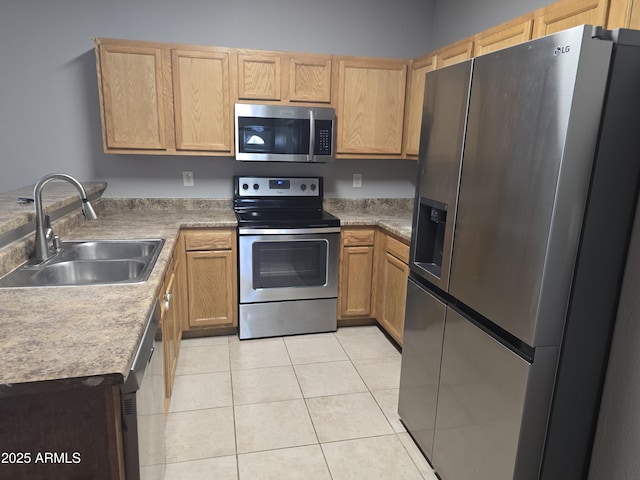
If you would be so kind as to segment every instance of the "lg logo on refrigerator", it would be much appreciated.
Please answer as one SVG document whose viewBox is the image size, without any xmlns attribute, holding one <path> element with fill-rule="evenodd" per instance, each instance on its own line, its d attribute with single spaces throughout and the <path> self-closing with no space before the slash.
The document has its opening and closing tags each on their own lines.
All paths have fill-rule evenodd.
<svg viewBox="0 0 640 480">
<path fill-rule="evenodd" d="M 567 46 L 557 46 L 554 51 L 554 56 L 558 56 L 562 54 L 569 53 L 570 51 L 570 45 L 565 45 Z"/>
</svg>

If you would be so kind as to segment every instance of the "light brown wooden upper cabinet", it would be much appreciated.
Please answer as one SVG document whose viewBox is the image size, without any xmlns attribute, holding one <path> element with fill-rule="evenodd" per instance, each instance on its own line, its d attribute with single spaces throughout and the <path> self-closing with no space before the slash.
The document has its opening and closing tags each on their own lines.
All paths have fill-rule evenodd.
<svg viewBox="0 0 640 480">
<path fill-rule="evenodd" d="M 378 157 L 401 158 L 408 61 L 404 60 L 349 57 L 341 57 L 339 61 L 339 88 L 337 106 L 338 129 L 337 134 L 337 156 L 344 158 L 373 158 Z"/>
<path fill-rule="evenodd" d="M 436 59 L 436 68 L 440 68 L 458 63 L 465 60 L 471 59 L 473 55 L 473 50 L 474 42 L 472 37 L 461 40 L 440 49 L 434 52 Z"/>
<path fill-rule="evenodd" d="M 102 44 L 96 39 L 98 77 L 98 81 L 103 132 L 103 142 L 105 151 L 124 150 L 162 150 L 166 148 L 165 114 L 164 83 L 163 70 L 165 63 L 162 50 L 148 46 L 131 46 L 119 44 Z"/>
<path fill-rule="evenodd" d="M 534 11 L 534 23 L 533 38 L 537 38 L 564 30 L 578 25 L 587 24 L 599 26 L 606 26 L 610 0 L 563 0 Z"/>
<path fill-rule="evenodd" d="M 623 28 L 640 29 L 640 0 L 611 0 L 607 22 L 607 29 Z"/>
<path fill-rule="evenodd" d="M 292 55 L 288 57 L 289 69 L 289 99 L 293 102 L 324 103 L 331 104 L 332 68 L 332 57 L 324 55 L 306 55 L 304 56 Z"/>
<path fill-rule="evenodd" d="M 231 155 L 233 148 L 233 134 L 232 130 L 233 118 L 230 84 L 230 50 L 222 48 L 210 48 L 201 50 L 172 50 L 172 63 L 175 121 L 176 150 L 188 150 L 217 152 L 221 154 Z"/>
<path fill-rule="evenodd" d="M 407 158 L 418 158 L 424 96 L 426 74 L 435 69 L 435 55 L 429 54 L 412 61 L 409 79 L 409 83 L 405 110 L 406 114 L 405 118 L 404 139 L 404 153 Z"/>
<path fill-rule="evenodd" d="M 332 59 L 331 55 L 297 54 L 284 52 L 237 49 L 238 88 L 238 100 L 243 101 L 273 101 L 279 103 L 331 103 L 332 65 Z"/>
<path fill-rule="evenodd" d="M 242 100 L 271 100 L 278 101 L 282 100 L 281 90 L 282 78 L 281 58 L 279 53 L 253 50 L 237 50 L 238 80 L 238 98 Z"/>
<path fill-rule="evenodd" d="M 529 13 L 484 31 L 475 35 L 474 40 L 474 55 L 478 56 L 499 50 L 531 40 L 532 36 L 533 22 L 533 13 Z"/>
</svg>

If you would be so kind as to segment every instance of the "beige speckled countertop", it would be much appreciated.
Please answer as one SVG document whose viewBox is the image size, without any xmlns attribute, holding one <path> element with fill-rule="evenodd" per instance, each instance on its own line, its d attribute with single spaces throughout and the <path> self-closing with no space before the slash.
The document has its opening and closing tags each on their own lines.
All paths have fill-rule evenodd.
<svg viewBox="0 0 640 480">
<path fill-rule="evenodd" d="M 138 284 L 73 287 L 22 288 L 0 289 L 0 350 L 2 357 L 0 372 L 0 396 L 12 393 L 6 384 L 19 384 L 61 379 L 80 379 L 96 376 L 104 377 L 116 383 L 121 382 L 128 371 L 158 290 L 180 227 L 235 227 L 236 220 L 231 207 L 195 211 L 113 210 L 101 211 L 96 221 L 81 223 L 78 228 L 64 235 L 63 240 L 161 238 L 167 240 L 147 282 Z"/>
<path fill-rule="evenodd" d="M 324 207 L 327 211 L 340 218 L 342 226 L 378 226 L 410 243 L 412 226 L 413 204 L 413 199 L 359 199 L 355 200 L 325 199 Z"/>
<path fill-rule="evenodd" d="M 174 200 L 102 199 L 96 202 L 99 218 L 92 222 L 77 220 L 61 237 L 66 240 L 164 238 L 164 247 L 147 282 L 140 284 L 70 287 L 24 288 L 0 289 L 0 353 L 3 359 L 0 368 L 0 397 L 17 393 L 36 382 L 56 381 L 83 382 L 90 376 L 120 384 L 127 374 L 163 276 L 180 228 L 217 227 L 235 227 L 237 223 L 229 200 Z M 325 208 L 340 218 L 343 225 L 378 225 L 408 241 L 411 233 L 411 201 L 360 202 L 334 200 L 326 203 Z M 14 250 L 22 251 L 32 244 L 32 239 L 24 239 L 26 246 Z"/>
</svg>

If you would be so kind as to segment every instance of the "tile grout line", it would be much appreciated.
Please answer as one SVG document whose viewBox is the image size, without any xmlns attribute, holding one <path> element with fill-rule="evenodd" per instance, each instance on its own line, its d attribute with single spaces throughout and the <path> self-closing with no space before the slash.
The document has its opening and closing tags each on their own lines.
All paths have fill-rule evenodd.
<svg viewBox="0 0 640 480">
<path fill-rule="evenodd" d="M 283 338 L 284 345 L 291 364 L 292 369 L 300 390 L 307 414 L 308 417 L 314 431 L 314 434 L 316 438 L 318 447 L 319 447 L 328 473 L 331 480 L 333 480 L 333 476 L 328 462 L 321 444 L 319 438 L 316 426 L 310 413 L 306 397 L 302 388 L 298 374 L 293 363 L 287 342 Z"/>
<path fill-rule="evenodd" d="M 373 393 L 355 364 L 354 365 L 353 360 L 350 355 L 347 354 L 352 365 L 352 366 L 367 389 L 368 392 L 371 396 L 381 412 L 387 423 L 391 428 L 391 430 L 395 433 L 395 429 L 384 411 Z M 372 357 L 375 358 L 385 358 L 383 357 Z"/>
<path fill-rule="evenodd" d="M 236 475 L 238 480 L 240 480 L 240 466 L 238 448 L 237 421 L 236 423 L 236 403 L 234 397 L 234 378 L 232 365 L 231 352 L 231 343 L 229 342 L 230 336 L 227 336 L 228 354 L 230 383 L 231 393 L 231 399 L 233 419 L 233 428 L 235 449 L 236 471 Z"/>
</svg>

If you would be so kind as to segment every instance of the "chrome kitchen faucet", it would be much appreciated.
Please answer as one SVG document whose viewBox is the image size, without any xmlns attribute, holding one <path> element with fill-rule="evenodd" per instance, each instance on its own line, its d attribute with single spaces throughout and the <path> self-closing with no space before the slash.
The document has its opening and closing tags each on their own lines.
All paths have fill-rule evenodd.
<svg viewBox="0 0 640 480">
<path fill-rule="evenodd" d="M 42 206 L 42 191 L 44 186 L 52 180 L 64 180 L 75 186 L 80 194 L 82 201 L 82 210 L 84 215 L 87 220 L 96 220 L 97 216 L 92 206 L 87 197 L 86 191 L 80 182 L 70 175 L 58 173 L 46 175 L 39 180 L 34 189 L 34 202 L 36 218 L 35 239 L 35 254 L 34 259 L 40 263 L 45 261 L 51 257 L 59 248 L 59 238 L 52 230 L 49 216 L 44 216 Z"/>
</svg>

